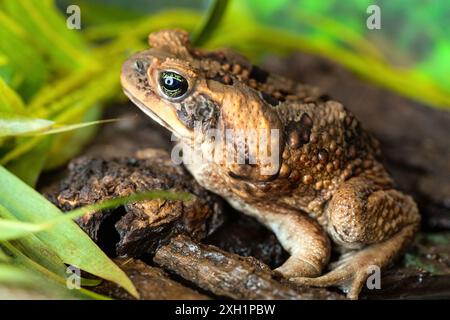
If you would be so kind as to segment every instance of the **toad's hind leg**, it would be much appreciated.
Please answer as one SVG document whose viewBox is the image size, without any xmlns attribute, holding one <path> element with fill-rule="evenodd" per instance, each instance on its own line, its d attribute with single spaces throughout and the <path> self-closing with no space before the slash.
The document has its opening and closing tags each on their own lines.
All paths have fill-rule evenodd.
<svg viewBox="0 0 450 320">
<path fill-rule="evenodd" d="M 410 244 L 419 225 L 420 219 L 416 205 L 411 197 L 405 195 L 395 190 L 382 190 L 366 179 L 360 178 L 353 178 L 344 184 L 333 196 L 327 208 L 326 213 L 329 221 L 328 230 L 335 242 L 346 248 L 360 250 L 346 253 L 333 265 L 334 269 L 322 276 L 316 278 L 298 277 L 290 280 L 300 284 L 323 287 L 337 285 L 343 288 L 349 298 L 356 299 L 365 283 L 373 265 L 382 268 L 393 261 L 399 254 L 403 250 Z"/>
</svg>

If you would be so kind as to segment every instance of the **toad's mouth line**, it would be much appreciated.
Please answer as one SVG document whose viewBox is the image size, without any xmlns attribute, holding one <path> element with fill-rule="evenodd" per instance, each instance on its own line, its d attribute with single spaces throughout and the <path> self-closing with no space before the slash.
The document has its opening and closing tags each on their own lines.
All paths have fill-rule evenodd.
<svg viewBox="0 0 450 320">
<path fill-rule="evenodd" d="M 167 129 L 177 136 L 179 138 L 184 138 L 178 134 L 168 123 L 161 118 L 149 108 L 146 106 L 139 100 L 132 95 L 128 90 L 124 88 L 123 90 L 126 96 L 141 110 L 159 124 Z"/>
</svg>

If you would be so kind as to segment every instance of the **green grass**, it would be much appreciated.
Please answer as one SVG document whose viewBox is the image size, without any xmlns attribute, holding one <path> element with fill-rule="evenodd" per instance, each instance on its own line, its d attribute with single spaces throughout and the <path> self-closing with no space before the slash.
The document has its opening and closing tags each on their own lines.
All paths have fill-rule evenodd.
<svg viewBox="0 0 450 320">
<path fill-rule="evenodd" d="M 5 169 L 0 167 L 0 222 L 0 245 L 5 261 L 0 263 L 0 270 L 3 264 L 6 279 L 6 270 L 13 270 L 18 273 L 25 268 L 30 273 L 31 281 L 36 277 L 50 280 L 56 285 L 66 285 L 66 265 L 75 266 L 91 274 L 116 283 L 136 297 L 138 293 L 129 279 L 92 241 L 72 220 L 85 214 L 95 212 L 116 207 L 125 203 L 158 198 L 159 199 L 187 201 L 191 199 L 191 195 L 184 193 L 173 193 L 166 191 L 154 191 L 111 200 L 74 210 L 64 214 L 40 194 Z M 84 290 L 76 293 L 88 297 L 97 296 L 88 291 Z M 2 280 L 0 271 L 0 285 Z"/>
</svg>

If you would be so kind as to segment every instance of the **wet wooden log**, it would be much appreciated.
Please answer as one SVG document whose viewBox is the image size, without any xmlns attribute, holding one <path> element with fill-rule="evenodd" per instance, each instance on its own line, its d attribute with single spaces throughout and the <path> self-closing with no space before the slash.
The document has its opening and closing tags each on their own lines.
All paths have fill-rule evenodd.
<svg viewBox="0 0 450 320">
<path fill-rule="evenodd" d="M 166 272 L 159 268 L 150 266 L 139 260 L 128 258 L 130 259 L 115 259 L 116 264 L 126 273 L 133 283 L 140 295 L 140 300 L 202 300 L 209 299 L 208 297 L 169 278 Z M 95 291 L 117 299 L 123 299 L 127 300 L 134 298 L 125 291 L 125 290 L 110 282 L 104 282 L 99 286 L 94 288 Z"/>
<path fill-rule="evenodd" d="M 309 288 L 300 288 L 288 283 L 280 282 L 268 266 L 251 257 L 244 257 L 223 251 L 214 246 L 197 243 L 185 235 L 180 235 L 175 237 L 166 245 L 160 247 L 155 254 L 154 261 L 161 266 L 192 282 L 197 286 L 212 293 L 217 296 L 238 299 L 340 299 L 341 295 L 323 289 Z"/>
<path fill-rule="evenodd" d="M 450 299 L 450 275 L 434 275 L 431 273 L 411 267 L 390 269 L 381 277 L 381 290 L 373 289 L 369 291 L 366 287 L 363 293 L 363 297 L 366 299 Z"/>
</svg>

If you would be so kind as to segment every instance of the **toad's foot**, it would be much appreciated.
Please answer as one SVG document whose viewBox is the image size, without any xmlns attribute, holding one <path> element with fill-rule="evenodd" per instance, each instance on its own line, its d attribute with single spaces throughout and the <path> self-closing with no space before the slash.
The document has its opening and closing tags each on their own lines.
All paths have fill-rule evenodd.
<svg viewBox="0 0 450 320">
<path fill-rule="evenodd" d="M 293 277 L 288 279 L 295 283 L 303 285 L 321 287 L 338 286 L 346 292 L 349 299 L 357 299 L 360 292 L 365 284 L 368 277 L 374 272 L 374 268 L 382 268 L 391 263 L 398 254 L 410 240 L 416 229 L 416 225 L 411 225 L 406 227 L 390 239 L 377 244 L 371 245 L 360 251 L 349 252 L 343 255 L 336 263 L 332 264 L 333 269 L 325 275 L 316 278 L 300 277 Z"/>
<path fill-rule="evenodd" d="M 312 263 L 305 260 L 302 257 L 292 256 L 285 261 L 283 265 L 282 265 L 273 271 L 280 273 L 284 278 L 299 277 L 316 277 L 320 275 L 321 271 L 317 266 Z"/>
</svg>

